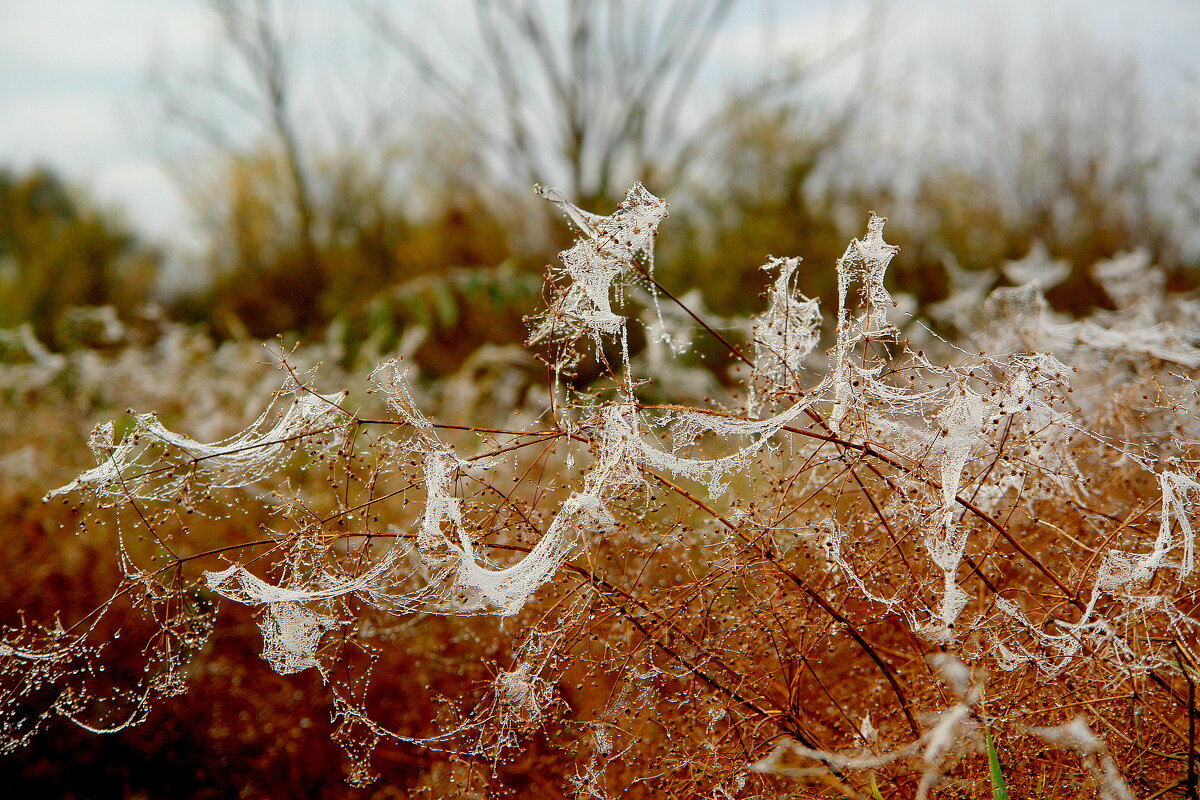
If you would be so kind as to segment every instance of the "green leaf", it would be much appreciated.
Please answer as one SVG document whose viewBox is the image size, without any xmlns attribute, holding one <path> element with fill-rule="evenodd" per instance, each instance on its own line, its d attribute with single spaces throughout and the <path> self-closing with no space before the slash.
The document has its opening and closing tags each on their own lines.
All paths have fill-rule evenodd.
<svg viewBox="0 0 1200 800">
<path fill-rule="evenodd" d="M 113 421 L 113 444 L 120 444 L 126 436 L 133 432 L 137 425 L 136 418 L 131 414 L 125 414 Z"/>
<path fill-rule="evenodd" d="M 431 327 L 432 318 L 427 305 L 420 295 L 415 293 L 401 295 L 400 299 L 411 317 L 419 324 L 427 328 Z"/>
<path fill-rule="evenodd" d="M 993 791 L 993 800 L 1008 800 L 1007 787 L 997 753 L 992 735 L 988 733 L 986 739 L 990 774 Z"/>
<path fill-rule="evenodd" d="M 435 281 L 430 286 L 428 291 L 440 326 L 446 328 L 454 326 L 458 320 L 458 305 L 452 288 L 447 282 Z"/>
<path fill-rule="evenodd" d="M 873 800 L 884 800 L 876 782 L 874 774 L 870 775 L 870 789 Z"/>
</svg>

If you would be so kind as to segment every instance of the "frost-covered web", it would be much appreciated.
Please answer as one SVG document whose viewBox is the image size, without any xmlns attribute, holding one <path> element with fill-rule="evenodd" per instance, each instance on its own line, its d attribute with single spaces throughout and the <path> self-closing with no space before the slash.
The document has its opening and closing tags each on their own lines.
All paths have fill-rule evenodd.
<svg viewBox="0 0 1200 800">
<path fill-rule="evenodd" d="M 613 214 L 605 217 L 585 212 L 568 202 L 557 189 L 538 189 L 539 195 L 558 205 L 583 235 L 574 245 L 558 255 L 563 266 L 555 272 L 568 282 L 563 295 L 557 299 L 547 315 L 535 325 L 530 337 L 531 344 L 559 337 L 571 337 L 586 333 L 594 337 L 618 335 L 624 329 L 624 318 L 613 311 L 614 293 L 634 276 L 636 259 L 646 257 L 648 271 L 653 272 L 653 244 L 659 225 L 667 216 L 667 204 L 639 183 L 634 185 Z"/>
<path fill-rule="evenodd" d="M 113 422 L 100 424 L 91 435 L 88 444 L 101 463 L 69 483 L 46 494 L 46 500 L 83 489 L 100 502 L 118 503 L 127 498 L 167 501 L 180 497 L 191 484 L 202 485 L 215 489 L 233 489 L 251 485 L 278 471 L 300 444 L 316 453 L 337 448 L 339 441 L 335 433 L 341 430 L 347 416 L 338 404 L 346 397 L 344 392 L 322 395 L 294 389 L 286 390 L 275 407 L 269 409 L 245 430 L 220 442 L 204 443 L 166 429 L 153 413 L 133 414 L 133 426 L 116 441 Z"/>
<path fill-rule="evenodd" d="M 825 331 L 818 303 L 795 291 L 796 258 L 770 259 L 765 311 L 722 328 L 751 332 L 731 358 L 753 364 L 737 396 L 705 372 L 684 402 L 659 402 L 647 389 L 695 338 L 720 332 L 691 325 L 698 299 L 672 307 L 655 293 L 652 246 L 667 205 L 638 184 L 610 217 L 591 214 L 544 189 L 581 232 L 552 275 L 549 307 L 532 321 L 529 342 L 552 373 L 529 415 L 476 425 L 443 425 L 410 367 L 388 358 L 370 376 L 382 419 L 358 416 L 344 392 L 321 393 L 295 374 L 274 405 L 238 435 L 209 443 L 169 430 L 151 413 L 97 428 L 90 443 L 100 463 L 46 498 L 76 498 L 130 518 L 119 528 L 122 589 L 164 633 L 151 653 L 160 670 L 121 706 L 130 725 L 158 698 L 184 686 L 187 665 L 204 647 L 213 612 L 199 598 L 220 599 L 252 609 L 267 666 L 284 676 L 313 669 L 327 689 L 338 736 L 363 781 L 379 741 L 413 741 L 462 755 L 501 759 L 535 730 L 555 730 L 579 755 L 573 781 L 580 793 L 595 792 L 637 747 L 633 718 L 683 685 L 709 706 L 693 715 L 696 735 L 729 758 L 721 725 L 752 721 L 749 747 L 808 734 L 796 692 L 811 650 L 787 649 L 815 639 L 833 655 L 809 671 L 850 665 L 844 678 L 872 674 L 882 690 L 820 723 L 830 741 L 851 727 L 860 751 L 791 743 L 752 763 L 757 771 L 809 776 L 913 762 L 919 797 L 978 745 L 984 712 L 978 674 L 1068 676 L 1089 691 L 1122 689 L 1172 668 L 1170 643 L 1195 640 L 1197 621 L 1176 599 L 1195 588 L 1195 521 L 1200 489 L 1197 450 L 1196 336 L 1153 315 L 1166 308 L 1187 320 L 1187 305 L 1139 300 L 1131 287 L 1145 257 L 1114 260 L 1095 269 L 1119 309 L 1078 322 L 1059 319 L 1042 295 L 1063 270 L 1038 250 L 1003 270 L 1013 285 L 992 291 L 960 275 L 972 302 L 942 305 L 948 321 L 973 325 L 971 353 L 931 338 L 930 353 L 905 341 L 885 279 L 896 248 L 884 240 L 884 218 L 873 215 L 837 264 L 838 307 Z M 373 664 L 390 631 L 431 618 L 496 620 L 486 696 L 467 690 L 418 731 L 398 731 L 369 704 Z M 98 617 L 75 628 L 5 634 L 0 654 L 9 675 L 23 676 L 26 695 L 72 681 L 97 657 L 87 638 Z M 221 519 L 236 518 L 242 504 L 265 509 L 250 540 L 197 553 L 181 520 L 214 504 Z M 1046 742 L 1078 751 L 1116 798 L 1121 795 L 1116 763 L 1089 728 L 1037 728 Z M 101 729 L 73 685 L 53 711 L 6 719 L 7 746 L 18 746 L 53 712 Z M 589 667 L 613 685 L 574 700 L 592 716 L 574 721 L 564 685 Z M 588 358 L 602 375 L 593 388 L 572 386 L 560 378 Z M 650 330 L 646 352 L 631 354 L 631 324 Z M 823 334 L 832 339 L 823 375 L 817 346 Z M 933 669 L 899 670 L 934 651 Z M 350 681 L 349 649 L 368 662 Z M 689 385 L 688 370 L 670 374 L 673 386 Z"/>
<path fill-rule="evenodd" d="M 1079 755 L 1085 768 L 1096 782 L 1101 800 L 1132 800 L 1134 796 L 1122 776 L 1103 741 L 1093 731 L 1084 717 L 1076 716 L 1070 722 L 1054 727 L 1035 727 L 1029 731 L 1053 747 L 1073 751 Z"/>
<path fill-rule="evenodd" d="M 756 372 L 771 383 L 772 389 L 796 385 L 803 368 L 803 362 L 819 341 L 822 320 L 818 301 L 797 294 L 792 287 L 793 276 L 800 264 L 800 258 L 771 259 L 764 269 L 778 273 L 768 292 L 768 307 L 765 313 L 756 319 L 753 329 Z M 752 398 L 750 408 L 756 405 Z"/>
</svg>

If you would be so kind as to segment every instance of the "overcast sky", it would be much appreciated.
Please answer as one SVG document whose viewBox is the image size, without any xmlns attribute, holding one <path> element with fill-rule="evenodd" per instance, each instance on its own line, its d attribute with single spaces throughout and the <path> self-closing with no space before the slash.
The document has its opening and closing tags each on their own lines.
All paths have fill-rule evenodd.
<svg viewBox="0 0 1200 800">
<path fill-rule="evenodd" d="M 47 163 L 127 213 L 136 227 L 161 240 L 177 238 L 188 220 L 183 204 L 160 166 L 154 149 L 155 125 L 146 112 L 146 72 L 152 63 L 201 63 L 207 52 L 216 25 L 202 3 L 189 0 L 0 0 L 0 163 L 19 167 Z M 1195 0 L 1093 0 L 1089 2 L 1034 0 L 917 0 L 883 3 L 782 0 L 745 0 L 718 40 L 715 53 L 718 66 L 726 75 L 750 74 L 766 55 L 813 51 L 859 24 L 865 9 L 882 6 L 885 11 L 871 46 L 882 54 L 882 71 L 902 76 L 918 96 L 972 57 L 983 45 L 1000 42 L 1018 53 L 1051 46 L 1056 35 L 1081 35 L 1100 50 L 1136 60 L 1148 87 L 1180 87 L 1195 94 L 1200 83 L 1200 3 Z M 317 69 L 323 69 L 322 58 L 341 61 L 337 68 L 354 69 L 353 4 L 328 0 L 296 1 L 298 37 L 307 41 Z M 453 42 L 460 0 L 444 0 L 436 6 L 437 23 L 427 21 L 432 0 L 390 3 L 405 24 L 436 26 L 443 41 Z"/>
</svg>

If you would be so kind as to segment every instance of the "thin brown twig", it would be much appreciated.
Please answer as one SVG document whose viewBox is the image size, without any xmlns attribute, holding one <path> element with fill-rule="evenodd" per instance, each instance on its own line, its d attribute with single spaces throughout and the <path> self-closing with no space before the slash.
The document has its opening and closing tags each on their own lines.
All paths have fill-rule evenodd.
<svg viewBox="0 0 1200 800">
<path fill-rule="evenodd" d="M 780 562 L 778 557 L 768 549 L 757 546 L 743 531 L 710 506 L 670 480 L 644 468 L 646 473 L 709 514 L 753 547 L 777 569 L 810 598 L 827 614 L 846 628 L 847 632 L 877 666 L 888 682 L 897 698 L 914 735 L 920 736 L 920 729 L 912 713 L 907 699 L 891 669 L 846 617 L 839 612 L 797 575 Z"/>
</svg>

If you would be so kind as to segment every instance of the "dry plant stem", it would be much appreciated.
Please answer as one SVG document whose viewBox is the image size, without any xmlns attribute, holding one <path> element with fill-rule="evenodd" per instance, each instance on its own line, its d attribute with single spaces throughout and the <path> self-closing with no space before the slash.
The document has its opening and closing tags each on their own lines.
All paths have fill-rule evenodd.
<svg viewBox="0 0 1200 800">
<path fill-rule="evenodd" d="M 1185 658 L 1182 647 L 1176 642 L 1176 650 L 1178 655 L 1180 670 L 1187 684 L 1187 699 L 1189 715 L 1188 721 L 1187 748 L 1188 757 L 1185 783 L 1188 796 L 1193 800 L 1197 800 L 1200 787 L 1198 783 L 1197 764 L 1198 753 L 1196 747 L 1196 691 L 1195 682 L 1188 669 L 1187 663 L 1189 659 Z"/>
<path fill-rule="evenodd" d="M 1076 594 L 1037 558 L 1031 553 L 997 521 L 973 503 L 960 495 L 956 495 L 954 500 L 1000 533 L 1015 549 L 1058 587 L 1077 609 L 1082 610 L 1086 607 Z M 860 445 L 834 435 L 822 416 L 813 409 L 807 408 L 806 414 L 830 433 L 826 435 L 785 425 L 784 430 L 814 438 L 823 439 L 841 448 L 855 449 L 911 474 L 912 470 L 866 443 Z M 755 364 L 718 332 L 706 323 L 677 298 L 654 280 L 639 263 L 638 270 L 669 298 L 694 319 L 709 333 L 721 342 L 729 352 L 752 368 Z M 995 593 L 996 589 L 984 575 L 978 566 L 970 562 L 973 570 Z M 942 485 L 931 478 L 920 476 L 923 481 L 932 488 L 940 490 Z M 857 481 L 859 476 L 851 471 Z M 874 499 L 870 503 L 875 506 Z M 1008 431 L 1006 426 L 1005 437 Z"/>
<path fill-rule="evenodd" d="M 1020 555 L 1053 583 L 1070 603 L 1081 611 L 1086 608 L 1077 591 L 1073 591 L 1039 559 L 1025 548 L 1003 525 L 966 498 L 956 494 L 954 501 L 990 526 L 1012 546 Z M 828 436 L 786 425 L 784 429 L 802 435 L 826 440 L 841 448 L 856 449 L 909 474 L 915 473 L 897 460 L 879 451 L 868 443 L 857 444 L 835 436 L 820 414 L 808 407 L 806 414 L 828 432 Z M 755 364 L 719 333 L 701 319 L 676 297 L 656 282 L 640 264 L 634 263 L 638 271 L 723 345 L 729 353 L 753 368 Z M 1149 670 L 1150 678 L 1188 711 L 1189 721 L 1194 721 L 1197 712 L 1194 704 L 1183 697 L 1154 670 Z M 968 557 L 963 558 L 993 594 L 999 592 L 974 561 Z M 932 488 L 941 489 L 941 483 L 921 474 L 919 478 Z M 1010 414 L 1004 434 L 1006 440 L 1013 419 Z M 999 453 L 988 469 L 989 473 L 999 459 Z"/>
<path fill-rule="evenodd" d="M 280 543 L 273 539 L 259 540 L 216 548 L 188 556 L 178 556 L 159 538 L 156 530 L 145 517 L 137 503 L 129 496 L 129 503 L 135 510 L 141 522 L 172 556 L 173 562 L 152 572 L 155 576 L 189 562 L 206 557 L 253 547 Z M 407 485 L 379 497 L 373 498 L 357 506 L 337 512 L 325 518 L 316 518 L 323 524 L 367 508 L 415 488 L 419 484 L 412 482 Z M 128 594 L 133 587 L 129 586 L 120 590 L 102 604 L 86 614 L 64 630 L 69 633 L 78 629 L 91 618 L 102 612 L 116 600 Z M 560 431 L 539 431 L 533 433 L 539 439 L 476 455 L 473 459 L 486 458 L 498 454 L 545 441 L 547 437 L 555 437 L 566 435 Z M 283 439 L 263 442 L 244 448 L 232 449 L 221 455 L 258 447 L 263 447 L 318 435 L 335 429 L 340 426 L 331 426 L 324 429 L 307 432 Z M 530 435 L 530 433 L 497 429 L 479 429 L 466 426 L 444 426 L 458 430 L 518 435 Z M 408 425 L 402 421 L 361 420 L 354 420 L 366 424 Z M 382 535 L 378 534 L 348 534 L 338 534 L 342 537 Z M 214 456 L 192 457 L 194 463 Z M 170 467 L 147 471 L 147 475 L 175 467 Z"/>
<path fill-rule="evenodd" d="M 539 536 L 543 533 L 538 526 L 534 523 L 520 506 L 512 501 L 512 496 L 534 468 L 548 452 L 551 445 L 547 444 L 546 448 L 535 458 L 507 492 L 503 492 L 491 483 L 480 478 L 473 478 L 487 489 L 501 497 L 501 503 L 493 509 L 483 527 L 491 529 L 491 525 L 503 509 L 511 506 L 515 511 L 529 527 L 531 531 Z"/>
<path fill-rule="evenodd" d="M 1140 775 L 1144 792 L 1188 773 L 1176 786 L 1196 792 L 1196 731 L 1192 509 L 1200 492 L 1192 427 L 1200 402 L 1162 397 L 1193 378 L 1148 360 L 1146 352 L 1200 365 L 1200 339 L 1126 333 L 1101 314 L 1072 329 L 1038 313 L 1028 287 L 1003 288 L 1018 311 L 986 307 L 979 357 L 930 340 L 928 357 L 903 338 L 882 279 L 892 251 L 875 216 L 838 262 L 837 342 L 819 384 L 801 380 L 824 328 L 819 306 L 794 286 L 795 259 L 771 259 L 767 310 L 746 322 L 754 341 L 736 345 L 653 279 L 653 237 L 667 205 L 637 186 L 610 218 L 562 204 L 582 234 L 549 276 L 546 313 L 530 318 L 529 347 L 546 367 L 546 400 L 526 363 L 481 381 L 468 370 L 427 395 L 399 358 L 380 363 L 370 381 L 395 418 L 373 420 L 342 408 L 349 393 L 318 394 L 284 351 L 272 355 L 290 383 L 245 431 L 211 444 L 165 428 L 152 414 L 134 414 L 132 431 L 107 422 L 88 440 L 99 464 L 47 498 L 86 490 L 98 524 L 115 512 L 123 578 L 108 600 L 69 629 L 28 626 L 3 642 L 0 665 L 29 698 L 62 675 L 66 686 L 100 660 L 93 643 L 128 604 L 152 630 L 143 653 L 172 672 L 144 680 L 145 702 L 176 689 L 212 628 L 217 606 L 193 601 L 197 591 L 249 607 L 262 635 L 262 657 L 280 675 L 315 668 L 324 680 L 337 738 L 363 782 L 370 751 L 381 741 L 420 742 L 474 785 L 491 784 L 478 765 L 508 762 L 525 742 L 536 741 L 507 772 L 562 777 L 580 794 L 767 795 L 772 784 L 745 782 L 745 769 L 824 781 L 844 797 L 862 796 L 839 773 L 881 766 L 898 797 L 964 775 L 977 722 L 1005 740 L 1023 722 L 1052 724 L 1045 735 L 1082 743 L 1070 754 L 1008 752 L 1048 778 L 1089 773 Z M 424 658 L 417 621 L 428 618 L 455 643 L 419 666 L 436 712 L 410 712 L 382 699 L 392 658 Z M 669 335 L 672 353 L 693 340 L 698 326 L 725 348 L 742 386 L 713 390 L 713 376 L 673 361 L 654 331 Z M 640 375 L 713 407 L 746 399 L 744 414 L 684 405 L 637 405 Z M 433 424 L 426 397 L 473 421 L 480 426 Z M 540 403 L 541 422 L 507 422 L 508 397 L 522 410 Z M 1093 496 L 1126 514 L 1124 519 L 1083 506 Z M 648 331 L 644 350 L 629 347 L 639 317 Z M 85 728 L 103 708 L 68 709 Z M 1069 337 L 1037 339 L 1035 327 L 1067 329 Z M 986 675 L 991 716 L 976 705 Z M 224 522 L 235 510 L 249 515 L 245 528 Z M 249 541 L 215 547 L 231 529 Z M 1112 371 L 1094 352 L 1118 352 Z M 1173 645 L 1184 673 L 1167 671 Z M 1060 691 L 1037 678 L 1059 674 Z M 584 387 L 574 371 L 600 376 Z"/>
<path fill-rule="evenodd" d="M 832 434 L 822 434 L 805 429 L 785 425 L 781 429 L 834 444 L 841 451 L 848 449 L 863 452 L 909 474 L 914 474 L 914 470 L 907 468 L 895 459 L 868 444 L 860 445 Z M 978 515 L 1013 542 L 1004 527 L 965 499 L 955 496 L 956 502 Z M 847 464 L 847 470 L 860 486 L 890 535 L 892 530 L 873 497 L 863 484 L 851 465 Z M 994 595 L 1000 591 L 991 581 L 971 557 L 964 554 L 964 561 Z M 867 465 L 869 469 L 892 488 L 896 488 L 894 482 L 872 465 Z M 681 410 L 685 407 L 666 404 L 642 405 L 642 408 Z M 743 415 L 710 410 L 704 411 L 709 414 L 749 420 Z M 1056 581 L 1035 558 L 1018 545 L 1018 551 L 1029 557 L 1036 566 Z M 1077 593 L 1073 593 L 1063 585 L 1059 584 L 1067 598 L 1072 598 L 1077 607 L 1083 609 L 1077 599 Z M 940 482 L 920 475 L 923 481 L 932 488 L 941 489 Z M 824 420 L 814 412 L 809 411 L 814 420 L 825 426 Z M 808 499 L 818 496 L 826 487 L 822 486 L 815 490 Z M 907 561 L 893 535 L 893 541 L 907 565 Z M 832 484 L 839 476 L 834 476 L 827 481 L 826 486 Z"/>
<path fill-rule="evenodd" d="M 964 561 L 973 572 L 993 595 L 999 595 L 1002 590 L 995 585 L 988 577 L 982 568 L 982 563 L 978 563 L 969 555 L 964 553 L 962 557 Z M 897 489 L 893 480 L 887 476 L 874 464 L 868 464 L 868 469 L 887 484 L 893 490 Z M 991 551 L 990 547 L 984 556 L 985 560 Z"/>
<path fill-rule="evenodd" d="M 1162 788 L 1151 795 L 1147 796 L 1145 800 L 1157 800 L 1182 787 L 1186 785 L 1186 779 L 1181 779 Z M 1194 793 L 1188 796 L 1193 800 L 1196 796 Z"/>
<path fill-rule="evenodd" d="M 337 512 L 327 517 L 317 519 L 322 523 L 327 523 L 334 520 L 365 509 L 371 506 L 400 495 L 415 488 L 420 482 L 414 481 L 405 486 L 378 497 L 372 498 L 354 507 Z M 544 442 L 549 438 L 568 435 L 564 432 L 548 431 L 546 432 L 537 432 L 538 439 L 491 450 L 468 458 L 468 461 L 482 460 Z M 464 430 L 473 430 L 468 428 L 457 428 Z"/>
<path fill-rule="evenodd" d="M 712 688 L 743 706 L 759 717 L 780 724 L 784 732 L 810 747 L 816 748 L 817 744 L 804 734 L 800 722 L 779 705 L 773 713 L 764 709 L 737 691 L 726 686 L 690 661 L 658 638 L 642 623 L 641 619 L 618 602 L 615 607 L 620 615 L 632 624 L 652 644 Z M 175 562 L 155 570 L 152 575 L 158 575 L 192 561 L 254 547 L 280 545 L 276 540 L 267 539 L 240 543 L 211 549 L 198 553 L 177 558 Z M 591 584 L 636 605 L 657 616 L 653 610 L 617 586 L 574 563 L 566 562 L 564 567 L 586 579 Z M 100 607 L 86 615 L 66 630 L 70 632 L 132 590 L 131 585 L 117 592 Z M 336 538 L 415 538 L 415 534 L 370 534 L 342 533 Z M 517 545 L 486 543 L 489 548 L 529 554 L 533 548 Z M 686 632 L 676 629 L 669 620 L 659 619 L 661 624 L 671 627 L 700 649 Z M 738 673 L 710 653 L 710 658 L 732 675 L 739 678 Z"/>
<path fill-rule="evenodd" d="M 899 554 L 901 560 L 910 574 L 915 574 L 913 570 L 892 526 L 875 499 L 873 495 L 853 468 L 849 468 L 849 472 L 862 491 L 886 531 L 895 551 Z M 886 553 L 879 558 L 884 557 Z"/>
<path fill-rule="evenodd" d="M 1073 591 L 1039 559 L 1025 548 L 1003 525 L 968 499 L 956 494 L 954 501 L 994 529 L 1022 556 L 1054 584 L 1063 594 L 1064 598 L 1079 610 L 1084 610 L 1086 606 L 1080 598 L 1077 591 Z M 840 448 L 856 450 L 881 461 L 908 474 L 913 475 L 932 488 L 941 490 L 941 483 L 932 478 L 922 475 L 866 442 L 859 444 L 834 435 L 822 417 L 814 409 L 806 409 L 806 415 L 830 432 L 826 434 L 786 425 L 782 429 L 793 433 L 829 442 Z M 1195 705 L 1191 704 L 1156 672 L 1151 670 L 1148 675 L 1181 706 L 1187 710 L 1191 720 L 1198 714 Z M 964 556 L 964 560 L 972 570 L 995 595 L 1000 591 L 969 556 Z M 752 367 L 753 363 L 708 325 L 701 323 L 704 328 L 724 344 L 731 353 Z M 706 413 L 745 419 L 743 415 L 706 410 Z M 880 664 L 893 687 L 898 693 L 898 688 L 886 666 Z M 734 527 L 713 510 L 707 509 L 732 531 Z M 908 712 L 907 703 L 902 703 L 911 725 L 916 730 L 915 722 Z M 703 508 L 708 508 L 706 504 L 678 489 Z M 670 298 L 695 317 L 682 303 L 668 293 Z M 873 469 L 884 481 L 889 479 Z M 663 405 L 650 407 L 672 408 Z M 852 636 L 856 633 L 850 628 Z M 880 663 L 874 655 L 873 660 Z"/>
<path fill-rule="evenodd" d="M 156 529 L 150 523 L 129 490 L 124 478 L 121 478 L 121 484 L 130 505 L 135 511 L 141 523 L 149 533 L 170 555 L 170 556 L 178 561 L 178 556 L 172 549 L 159 535 Z"/>
<path fill-rule="evenodd" d="M 740 349 L 731 343 L 721 334 L 712 327 L 665 287 L 654 278 L 649 273 L 642 264 L 635 260 L 631 262 L 635 268 L 646 280 L 687 314 L 708 333 L 719 341 L 728 351 L 732 355 L 740 360 L 748 366 L 754 369 L 754 363 L 740 351 Z"/>
<path fill-rule="evenodd" d="M 711 515 L 755 550 L 811 599 L 828 615 L 845 628 L 848 633 L 876 665 L 887 680 L 899 702 L 914 736 L 920 736 L 920 729 L 912 713 L 907 699 L 890 668 L 847 618 L 810 587 L 798 576 L 779 561 L 776 555 L 745 534 L 743 530 L 728 520 L 706 503 L 668 479 L 644 468 L 646 473 L 679 495 Z"/>
<path fill-rule="evenodd" d="M 1073 591 L 1034 555 L 1027 550 L 1000 522 L 970 501 L 960 495 L 956 495 L 953 500 L 994 529 L 1023 557 L 1060 589 L 1067 600 L 1082 611 L 1086 606 Z M 784 430 L 833 443 L 839 446 L 862 452 L 908 474 L 913 475 L 930 487 L 940 490 L 942 486 L 937 480 L 917 474 L 915 470 L 906 466 L 867 443 L 859 444 L 836 436 L 823 434 L 790 426 L 784 426 Z"/>
<path fill-rule="evenodd" d="M 804 732 L 802 723 L 782 706 L 772 700 L 775 710 L 766 710 L 737 690 L 730 688 L 696 665 L 658 637 L 643 623 L 642 618 L 631 612 L 622 602 L 617 601 L 614 606 L 619 615 L 628 621 L 649 642 L 706 684 L 750 711 L 764 721 L 770 721 L 780 727 L 783 733 L 814 749 L 818 746 L 809 735 Z M 577 564 L 566 562 L 563 567 L 585 579 L 589 584 L 642 609 L 647 613 L 656 617 L 657 626 L 671 629 L 703 653 L 703 648 L 687 632 L 677 628 L 671 620 L 662 617 L 647 605 L 623 589 Z M 740 674 L 710 651 L 706 656 L 735 678 L 742 679 Z M 518 545 L 488 544 L 491 548 L 516 552 L 529 553 L 532 548 Z"/>
<path fill-rule="evenodd" d="M 153 577 L 173 569 L 176 569 L 186 563 L 224 553 L 237 551 L 254 547 L 274 545 L 279 546 L 279 542 L 273 539 L 267 539 L 246 542 L 210 549 L 187 556 L 177 557 L 173 563 L 159 568 L 150 573 Z M 128 585 L 116 592 L 100 605 L 82 616 L 73 624 L 64 628 L 64 632 L 69 634 L 74 632 L 84 625 L 88 620 L 103 612 L 117 600 L 125 596 L 135 587 Z"/>
</svg>

